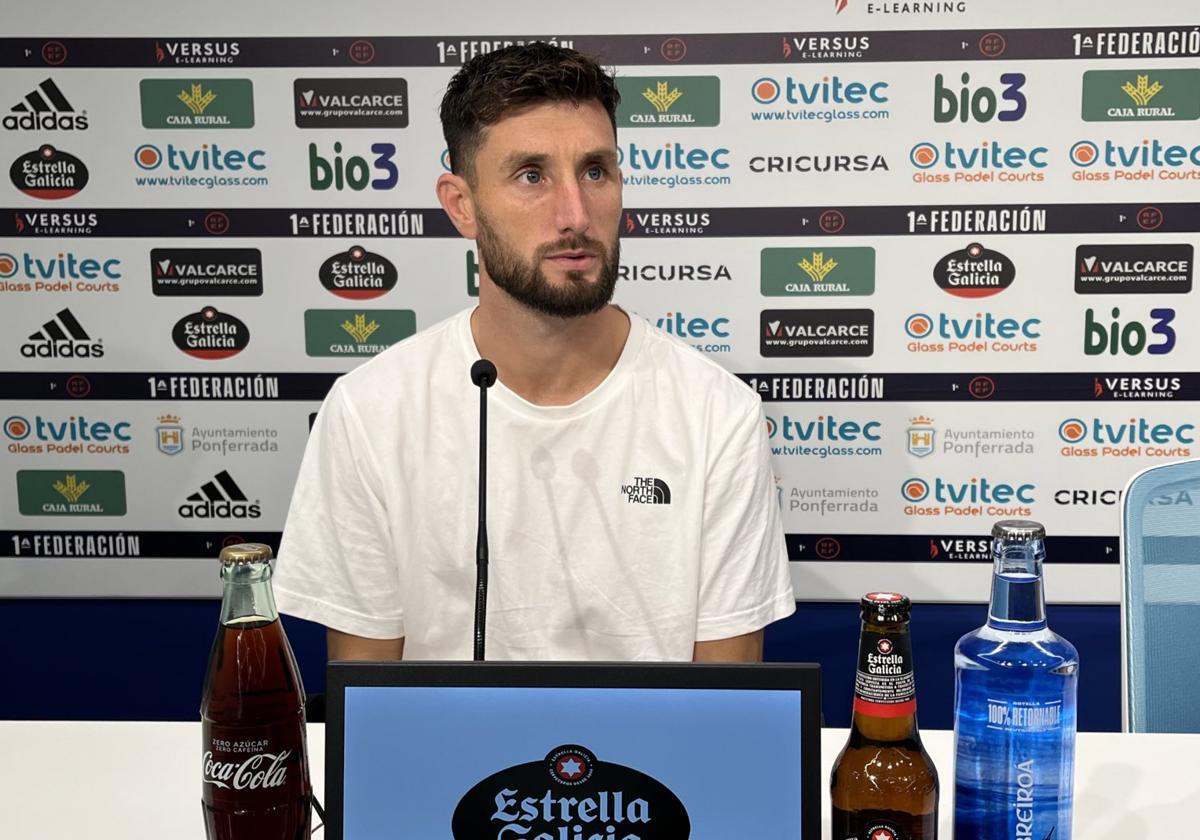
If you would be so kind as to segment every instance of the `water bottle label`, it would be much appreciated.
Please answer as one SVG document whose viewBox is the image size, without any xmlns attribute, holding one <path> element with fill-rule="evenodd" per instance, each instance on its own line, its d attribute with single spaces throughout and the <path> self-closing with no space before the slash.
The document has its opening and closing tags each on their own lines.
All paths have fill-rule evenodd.
<svg viewBox="0 0 1200 840">
<path fill-rule="evenodd" d="M 877 717 L 897 717 L 914 714 L 916 709 L 915 688 L 910 637 L 907 633 L 887 634 L 864 630 L 861 637 L 859 663 L 856 678 L 854 707 L 857 712 Z"/>
<path fill-rule="evenodd" d="M 987 728 L 1007 732 L 1042 732 L 1061 728 L 1062 720 L 1062 700 L 1044 701 L 999 699 L 989 697 L 987 700 L 988 710 Z"/>
</svg>

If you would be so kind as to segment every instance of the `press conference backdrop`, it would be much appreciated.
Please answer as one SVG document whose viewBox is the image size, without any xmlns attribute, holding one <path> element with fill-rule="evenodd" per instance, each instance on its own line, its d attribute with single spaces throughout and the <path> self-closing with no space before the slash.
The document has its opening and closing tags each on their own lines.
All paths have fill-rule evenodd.
<svg viewBox="0 0 1200 840">
<path fill-rule="evenodd" d="M 5 464 L 1 478 L 0 591 L 9 596 L 207 596 L 218 592 L 211 558 L 228 541 L 277 542 L 311 422 L 334 378 L 398 341 L 476 302 L 479 256 L 437 207 L 432 185 L 447 163 L 436 110 L 447 80 L 466 59 L 510 43 L 546 40 L 597 55 L 619 73 L 618 141 L 625 182 L 619 303 L 710 355 L 762 396 L 798 598 L 839 601 L 885 585 L 927 602 L 986 598 L 989 523 L 1001 517 L 1036 517 L 1049 528 L 1050 598 L 1060 602 L 1116 602 L 1118 502 L 1126 478 L 1145 466 L 1195 454 L 1200 345 L 1192 272 L 1200 222 L 1200 17 L 1191 3 L 814 0 L 733 16 L 719 5 L 517 9 L 358 4 L 178 17 L 94 8 L 48 17 L 10 7 L 0 41 L 0 156 L 8 168 L 0 192 L 0 342 Z M 1155 503 L 1193 506 L 1185 493 Z M 632 417 L 633 428 L 673 417 Z M 462 440 L 464 470 L 475 442 Z"/>
</svg>

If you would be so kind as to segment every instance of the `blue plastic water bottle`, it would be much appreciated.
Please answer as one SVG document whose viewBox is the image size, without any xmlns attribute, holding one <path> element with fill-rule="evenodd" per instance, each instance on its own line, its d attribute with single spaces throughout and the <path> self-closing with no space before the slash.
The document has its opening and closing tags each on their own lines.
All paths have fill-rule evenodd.
<svg viewBox="0 0 1200 840">
<path fill-rule="evenodd" d="M 1076 647 L 1047 627 L 1043 585 L 1044 527 L 1033 521 L 1005 520 L 993 526 L 993 582 L 987 624 L 963 636 L 956 645 L 954 835 L 957 840 L 1070 840 L 1071 830 L 1078 659 Z"/>
</svg>

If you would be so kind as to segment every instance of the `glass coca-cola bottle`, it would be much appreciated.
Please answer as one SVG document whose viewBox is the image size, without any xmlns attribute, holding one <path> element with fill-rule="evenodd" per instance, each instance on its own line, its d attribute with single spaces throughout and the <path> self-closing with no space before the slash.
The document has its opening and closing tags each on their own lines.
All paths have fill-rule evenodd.
<svg viewBox="0 0 1200 840">
<path fill-rule="evenodd" d="M 272 550 L 264 544 L 243 544 L 224 548 L 220 555 L 224 588 L 219 627 L 210 656 L 201 705 L 203 770 L 202 803 L 208 840 L 309 840 L 311 789 L 307 757 L 303 688 L 296 663 L 280 622 L 270 584 Z"/>
</svg>

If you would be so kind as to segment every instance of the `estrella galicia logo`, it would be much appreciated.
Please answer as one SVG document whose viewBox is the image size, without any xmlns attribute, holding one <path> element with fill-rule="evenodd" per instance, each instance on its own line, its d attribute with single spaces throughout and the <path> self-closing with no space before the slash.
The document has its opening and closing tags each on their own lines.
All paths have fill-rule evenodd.
<svg viewBox="0 0 1200 840">
<path fill-rule="evenodd" d="M 215 307 L 206 306 L 201 311 L 184 316 L 176 323 L 172 332 L 172 338 L 179 349 L 193 357 L 207 360 L 228 358 L 241 352 L 249 344 L 249 330 L 241 320 L 232 315 L 219 312 Z"/>
<path fill-rule="evenodd" d="M 1000 293 L 1011 285 L 1015 277 L 1015 266 L 1009 257 L 1002 253 L 988 249 L 978 243 L 971 243 L 964 249 L 952 252 L 942 257 L 934 267 L 933 276 L 937 285 L 944 291 L 957 297 L 972 298 L 988 297 Z"/>
<path fill-rule="evenodd" d="M 39 148 L 18 157 L 10 166 L 10 179 L 16 188 L 30 197 L 49 200 L 63 199 L 78 194 L 88 184 L 89 172 L 82 160 L 49 144 L 44 144 Z"/>
<path fill-rule="evenodd" d="M 339 297 L 356 300 L 364 300 L 380 297 L 396 286 L 398 276 L 397 269 L 389 260 L 358 245 L 354 245 L 346 251 L 337 253 L 325 260 L 318 271 L 322 286 Z"/>
<path fill-rule="evenodd" d="M 622 494 L 626 496 L 629 503 L 636 504 L 671 504 L 671 492 L 666 482 L 661 479 L 652 477 L 635 477 L 630 483 L 622 484 L 620 489 Z"/>
<path fill-rule="evenodd" d="M 451 823 L 453 840 L 476 840 L 480 837 L 511 835 L 525 837 L 624 837 L 642 840 L 689 840 L 691 819 L 679 797 L 660 781 L 641 771 L 615 763 L 601 761 L 586 747 L 567 743 L 551 750 L 544 759 L 508 767 L 481 780 L 464 795 L 454 810 Z"/>
</svg>

